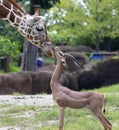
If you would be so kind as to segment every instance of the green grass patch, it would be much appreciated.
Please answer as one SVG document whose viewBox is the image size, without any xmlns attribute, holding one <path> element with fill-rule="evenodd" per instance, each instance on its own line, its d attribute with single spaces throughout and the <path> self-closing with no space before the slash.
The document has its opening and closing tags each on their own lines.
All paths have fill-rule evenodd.
<svg viewBox="0 0 119 130">
<path fill-rule="evenodd" d="M 20 130 L 58 130 L 59 116 L 59 110 L 58 106 L 41 107 L 39 106 L 26 106 L 12 105 L 8 104 L 6 105 L 0 105 L 0 129 L 1 127 L 10 126 L 16 126 L 20 128 L 22 129 Z M 65 111 L 64 130 L 103 130 L 103 128 L 99 121 L 93 117 L 91 113 L 86 109 L 82 109 L 78 110 L 72 109 L 67 108 Z M 112 122 L 113 126 L 113 130 L 118 130 L 119 128 L 119 84 L 115 85 L 113 85 L 111 86 L 93 90 L 93 91 L 98 92 L 104 93 L 106 97 L 106 111 L 105 116 Z"/>
<path fill-rule="evenodd" d="M 114 93 L 119 92 L 119 84 L 115 84 L 117 85 L 105 86 L 99 89 L 94 89 L 94 91 L 105 93 Z"/>
</svg>

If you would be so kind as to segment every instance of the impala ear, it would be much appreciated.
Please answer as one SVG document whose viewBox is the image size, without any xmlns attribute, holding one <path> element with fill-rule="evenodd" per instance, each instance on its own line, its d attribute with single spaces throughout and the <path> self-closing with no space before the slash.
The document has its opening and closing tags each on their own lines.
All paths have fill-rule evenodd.
<svg viewBox="0 0 119 130">
<path fill-rule="evenodd" d="M 35 23 L 39 21 L 40 22 L 41 21 L 45 21 L 45 18 L 41 16 L 30 16 L 30 14 L 27 18 L 27 22 L 29 25 L 33 25 Z"/>
<path fill-rule="evenodd" d="M 60 50 L 59 55 L 60 57 L 64 56 L 63 52 L 61 51 Z"/>
</svg>

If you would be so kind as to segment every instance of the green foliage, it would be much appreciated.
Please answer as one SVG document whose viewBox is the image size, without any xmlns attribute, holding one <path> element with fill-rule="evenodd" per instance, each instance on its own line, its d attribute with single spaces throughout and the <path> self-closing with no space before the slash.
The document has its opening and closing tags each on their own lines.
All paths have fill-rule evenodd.
<svg viewBox="0 0 119 130">
<path fill-rule="evenodd" d="M 16 65 L 12 63 L 11 62 L 9 68 L 10 72 L 19 72 L 20 71 L 20 67 L 19 67 Z"/>
<path fill-rule="evenodd" d="M 27 12 L 29 12 L 30 8 L 30 3 L 35 4 L 33 3 L 40 4 L 43 9 L 42 10 L 42 16 L 44 12 L 46 17 L 47 15 L 47 29 L 53 43 L 58 43 L 65 42 L 69 44 L 70 45 L 85 45 L 94 46 L 95 44 L 99 44 L 104 41 L 102 40 L 106 37 L 111 39 L 119 37 L 119 11 L 118 0 L 108 1 L 110 0 L 84 0 L 80 1 L 68 0 L 40 0 L 41 1 L 33 0 L 20 0 L 22 1 L 17 0 L 22 6 L 26 11 Z M 24 41 L 24 38 L 14 29 L 4 22 L 0 20 L 0 26 L 3 26 L 3 29 L 0 29 L 0 35 L 7 37 L 12 41 L 19 41 L 22 45 Z M 49 9 L 47 14 L 46 9 Z M 55 4 L 57 6 L 52 6 Z"/>
<path fill-rule="evenodd" d="M 54 64 L 55 60 L 54 62 L 54 59 L 47 57 L 45 57 L 43 58 L 45 63 L 48 64 Z"/>
<path fill-rule="evenodd" d="M 19 43 L 17 42 L 12 42 L 7 38 L 3 38 L 5 37 L 0 36 L 0 56 L 9 56 L 14 58 L 19 55 L 20 51 L 19 49 L 20 49 Z"/>
<path fill-rule="evenodd" d="M 3 21 L 0 20 L 0 25 L 2 28 L 0 30 L 0 36 L 3 36 L 11 40 L 12 41 L 16 41 L 20 43 L 21 43 L 22 46 L 24 42 L 24 40 L 23 36 L 21 36 L 21 35 L 17 30 L 12 27 L 7 23 Z"/>
<path fill-rule="evenodd" d="M 16 60 L 18 57 L 20 53 L 20 46 L 18 42 L 12 42 L 7 38 L 0 36 L 0 57 L 3 56 L 8 58 L 9 60 L 9 64 L 8 62 L 9 66 L 9 71 L 12 72 L 17 72 L 21 70 L 19 69 L 21 68 L 17 67 L 16 63 L 17 61 Z"/>
<path fill-rule="evenodd" d="M 68 0 L 70 1 L 64 0 L 60 0 L 62 1 L 48 11 L 48 18 L 47 16 L 48 21 L 49 33 L 53 42 L 66 42 L 70 45 L 80 45 L 80 44 L 92 46 L 96 44 L 97 44 L 97 47 L 99 47 L 99 45 L 103 40 L 105 37 L 114 38 L 119 36 L 119 14 L 118 16 L 119 11 L 118 2 L 117 0 L 113 1 L 105 0 L 83 0 L 80 2 L 81 1 Z"/>
<path fill-rule="evenodd" d="M 90 12 L 85 15 L 87 15 L 86 24 L 87 22 L 86 29 L 86 30 L 92 33 L 92 37 L 95 42 L 97 46 L 96 47 L 97 50 L 99 50 L 99 46 L 102 41 L 103 41 L 104 37 L 107 37 L 114 38 L 118 35 L 116 33 L 118 29 L 115 27 L 119 24 L 118 23 L 115 19 L 115 17 L 114 13 L 117 8 L 117 7 L 114 6 L 118 3 L 107 0 L 99 1 L 101 0 L 94 1 L 96 0 L 86 0 L 86 3 L 87 7 L 83 10 Z M 118 17 L 117 15 L 116 18 Z"/>
<path fill-rule="evenodd" d="M 50 10 L 49 9 L 48 16 L 49 21 L 48 19 L 49 30 L 52 30 L 48 33 L 51 35 L 51 39 L 55 42 L 67 42 L 71 45 L 81 44 L 81 42 L 80 41 L 82 36 L 81 35 L 83 29 L 82 22 L 83 22 L 82 18 L 83 12 L 80 6 L 76 6 L 76 3 L 73 1 L 72 0 L 68 1 L 64 0 L 64 1 L 62 0 L 60 4 L 57 4 L 57 7 L 55 7 Z M 77 17 L 79 14 L 79 12 L 81 17 Z"/>
</svg>

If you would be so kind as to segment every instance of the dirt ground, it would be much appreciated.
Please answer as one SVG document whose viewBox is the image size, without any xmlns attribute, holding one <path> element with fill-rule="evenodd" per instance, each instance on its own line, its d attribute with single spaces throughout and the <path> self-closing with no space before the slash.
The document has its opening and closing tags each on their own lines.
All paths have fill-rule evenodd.
<svg viewBox="0 0 119 130">
<path fill-rule="evenodd" d="M 54 105 L 54 101 L 53 100 L 52 95 L 22 95 L 18 96 L 6 95 L 0 95 L 0 104 L 8 104 L 23 105 L 34 105 L 45 106 Z"/>
<path fill-rule="evenodd" d="M 8 95 L 0 95 L 0 104 L 8 104 L 23 105 L 34 105 L 43 106 L 47 106 L 51 105 L 49 106 L 55 105 L 55 102 L 53 100 L 52 95 L 22 95 L 18 96 Z M 21 130 L 20 128 L 8 126 L 9 127 L 4 127 L 0 128 L 0 130 Z"/>
</svg>

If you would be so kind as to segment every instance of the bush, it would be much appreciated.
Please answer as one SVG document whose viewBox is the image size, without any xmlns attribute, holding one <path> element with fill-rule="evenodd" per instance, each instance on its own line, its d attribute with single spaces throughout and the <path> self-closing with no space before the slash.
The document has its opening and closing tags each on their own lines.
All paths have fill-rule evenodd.
<svg viewBox="0 0 119 130">
<path fill-rule="evenodd" d="M 19 53 L 20 55 L 20 46 L 18 42 L 12 42 L 7 38 L 3 38 L 5 37 L 0 36 L 0 56 L 1 56 L 7 57 L 7 64 L 6 62 L 4 66 L 8 65 L 7 66 L 7 69 L 3 71 L 9 72 L 10 70 L 11 72 L 18 71 L 18 67 L 16 70 L 15 65 L 13 68 L 13 64 L 11 67 L 10 65 L 10 69 L 9 67 L 11 60 L 13 62 L 17 62 L 16 59 L 17 58 L 18 58 Z"/>
<path fill-rule="evenodd" d="M 99 63 L 93 67 L 96 69 L 103 75 L 104 83 L 103 85 L 109 85 L 119 83 L 119 59 L 109 59 L 111 60 L 107 60 L 103 62 Z"/>
<path fill-rule="evenodd" d="M 5 37 L 0 36 L 0 56 L 10 56 L 14 58 L 17 56 L 18 56 L 18 55 L 20 52 L 20 46 L 18 42 L 12 42 L 7 38 L 3 38 Z"/>
<path fill-rule="evenodd" d="M 92 89 L 101 87 L 104 81 L 103 80 L 102 74 L 98 71 L 91 69 L 93 70 L 83 71 L 80 75 L 79 73 L 78 79 L 79 87 L 80 91 L 82 89 Z"/>
</svg>

